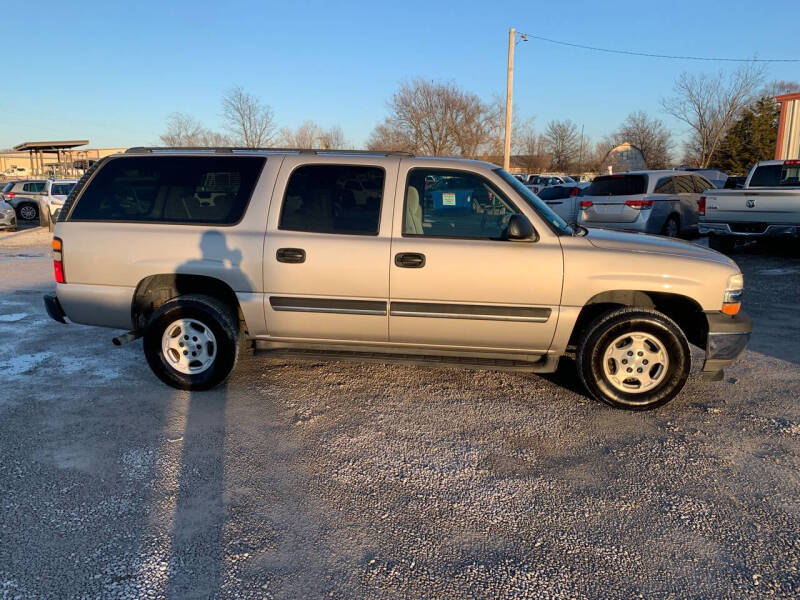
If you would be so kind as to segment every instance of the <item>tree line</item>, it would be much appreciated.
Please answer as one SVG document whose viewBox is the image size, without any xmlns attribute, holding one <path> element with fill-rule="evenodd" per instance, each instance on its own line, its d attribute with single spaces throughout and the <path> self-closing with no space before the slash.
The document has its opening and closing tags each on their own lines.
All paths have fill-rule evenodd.
<svg viewBox="0 0 800 600">
<path fill-rule="evenodd" d="M 676 79 L 671 95 L 661 100 L 661 110 L 686 126 L 690 136 L 680 149 L 672 133 L 662 120 L 641 110 L 632 111 L 612 132 L 593 142 L 570 119 L 549 121 L 540 132 L 533 118 L 522 121 L 515 116 L 512 128 L 512 153 L 515 165 L 529 172 L 556 171 L 600 171 L 610 150 L 625 141 L 640 149 L 649 169 L 668 168 L 678 163 L 701 168 L 716 167 L 730 173 L 744 173 L 752 163 L 772 156 L 776 142 L 779 107 L 773 96 L 800 88 L 797 82 L 776 81 L 764 86 L 764 70 L 751 64 L 733 71 L 710 74 L 683 73 Z M 487 101 L 451 82 L 415 78 L 402 82 L 387 103 L 388 115 L 374 127 L 365 144 L 368 150 L 402 150 L 420 154 L 458 156 L 502 162 L 505 119 L 505 103 L 499 96 Z M 217 146 L 317 148 L 344 149 L 349 145 L 340 126 L 325 128 L 308 119 L 295 129 L 277 126 L 273 109 L 238 86 L 226 92 L 220 103 L 224 132 L 211 131 L 191 116 L 181 113 L 171 114 L 160 140 L 168 146 Z"/>
</svg>

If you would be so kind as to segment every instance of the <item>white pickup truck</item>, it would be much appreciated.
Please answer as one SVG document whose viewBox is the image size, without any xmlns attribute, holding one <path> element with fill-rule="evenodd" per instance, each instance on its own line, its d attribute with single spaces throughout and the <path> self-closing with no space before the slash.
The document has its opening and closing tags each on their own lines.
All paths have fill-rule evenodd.
<svg viewBox="0 0 800 600">
<path fill-rule="evenodd" d="M 737 239 L 747 239 L 782 236 L 800 237 L 800 160 L 768 160 L 758 162 L 750 171 L 743 189 L 712 189 L 705 192 L 699 203 L 699 230 L 701 234 L 710 234 L 709 244 L 712 248 L 722 251 L 728 251 L 732 249 Z"/>
</svg>

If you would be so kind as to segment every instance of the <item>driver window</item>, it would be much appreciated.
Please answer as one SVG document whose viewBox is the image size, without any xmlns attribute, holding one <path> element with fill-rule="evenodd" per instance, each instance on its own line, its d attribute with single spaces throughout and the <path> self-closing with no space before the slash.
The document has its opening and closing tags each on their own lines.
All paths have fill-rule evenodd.
<svg viewBox="0 0 800 600">
<path fill-rule="evenodd" d="M 459 237 L 463 238 L 502 239 L 510 217 L 518 212 L 512 203 L 485 179 L 473 173 L 449 170 L 413 169 L 409 174 L 406 187 L 403 229 L 403 236 Z"/>
</svg>

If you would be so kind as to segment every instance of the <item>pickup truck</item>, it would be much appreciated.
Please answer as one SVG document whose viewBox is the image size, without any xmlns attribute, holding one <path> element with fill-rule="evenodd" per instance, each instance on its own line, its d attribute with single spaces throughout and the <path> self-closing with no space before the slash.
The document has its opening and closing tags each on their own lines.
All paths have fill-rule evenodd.
<svg viewBox="0 0 800 600">
<path fill-rule="evenodd" d="M 701 234 L 709 234 L 709 244 L 712 248 L 726 252 L 732 250 L 737 240 L 754 239 L 782 236 L 797 238 L 800 234 L 800 160 L 768 160 L 758 162 L 750 171 L 742 189 L 712 189 L 705 192 L 699 203 L 699 230 Z"/>
<path fill-rule="evenodd" d="M 77 184 L 61 212 L 52 243 L 56 292 L 43 298 L 48 314 L 57 320 L 130 330 L 112 339 L 117 346 L 143 336 L 144 355 L 157 378 L 178 389 L 205 390 L 225 382 L 233 370 L 242 345 L 276 357 L 387 362 L 552 374 L 563 355 L 574 352 L 578 376 L 591 396 L 617 407 L 642 410 L 656 407 L 675 397 L 685 385 L 691 365 L 689 342 L 706 350 L 703 372 L 713 379 L 745 349 L 751 322 L 740 308 L 744 280 L 735 262 L 718 252 L 679 240 L 569 225 L 520 181 L 496 165 L 478 161 L 417 156 L 401 152 L 223 149 L 209 150 L 136 148 L 98 161 Z M 350 188 L 355 180 L 374 193 L 360 202 Z"/>
</svg>

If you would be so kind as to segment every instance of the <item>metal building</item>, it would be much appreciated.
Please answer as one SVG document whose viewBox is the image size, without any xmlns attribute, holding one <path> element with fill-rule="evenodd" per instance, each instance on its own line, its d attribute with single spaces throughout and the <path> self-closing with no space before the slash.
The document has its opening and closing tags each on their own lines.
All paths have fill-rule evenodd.
<svg viewBox="0 0 800 600">
<path fill-rule="evenodd" d="M 775 159 L 800 159 L 800 92 L 795 92 L 787 94 L 776 96 L 776 100 L 781 104 L 781 109 L 778 130 Z"/>
</svg>

